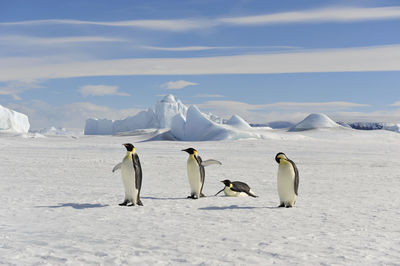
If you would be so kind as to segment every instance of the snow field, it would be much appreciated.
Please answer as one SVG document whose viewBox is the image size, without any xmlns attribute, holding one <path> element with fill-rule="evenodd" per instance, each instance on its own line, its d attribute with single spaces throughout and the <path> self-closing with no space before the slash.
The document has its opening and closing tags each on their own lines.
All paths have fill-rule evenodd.
<svg viewBox="0 0 400 266">
<path fill-rule="evenodd" d="M 213 142 L 174 142 L 166 141 L 142 142 L 143 136 L 128 137 L 88 136 L 77 139 L 63 137 L 27 138 L 4 136 L 0 139 L 0 264 L 21 265 L 45 264 L 58 265 L 96 265 L 100 264 L 181 265 L 195 264 L 208 265 L 263 265 L 275 263 L 287 265 L 333 264 L 396 265 L 400 260 L 400 218 L 398 190 L 400 186 L 400 138 L 397 133 L 382 131 L 361 131 L 332 129 L 293 133 L 274 131 L 269 139 Z M 140 157 L 144 174 L 141 196 L 144 207 L 118 207 L 123 198 L 123 188 L 120 173 L 111 173 L 112 167 L 120 161 L 125 153 L 122 143 L 134 143 Z M 277 165 L 273 157 L 281 150 L 297 164 L 300 174 L 299 198 L 294 209 L 275 208 L 279 204 L 276 186 Z M 180 149 L 195 147 L 203 159 L 218 159 L 224 165 L 207 167 L 204 193 L 209 197 L 196 200 L 186 199 L 190 191 L 185 169 L 187 154 Z M 224 186 L 219 181 L 224 179 L 239 180 L 247 183 L 260 198 L 232 198 L 213 195 Z"/>
</svg>

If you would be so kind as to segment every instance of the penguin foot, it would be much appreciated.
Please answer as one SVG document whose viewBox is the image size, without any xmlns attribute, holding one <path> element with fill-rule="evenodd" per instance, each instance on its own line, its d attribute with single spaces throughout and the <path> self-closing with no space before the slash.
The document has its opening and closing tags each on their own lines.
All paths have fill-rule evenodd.
<svg viewBox="0 0 400 266">
<path fill-rule="evenodd" d="M 294 206 L 288 205 L 286 205 L 285 208 L 292 208 Z"/>
<path fill-rule="evenodd" d="M 143 206 L 143 204 L 140 199 L 137 201 L 137 205 L 142 206 Z"/>
<path fill-rule="evenodd" d="M 280 206 L 279 204 L 278 208 L 285 207 L 285 204 L 284 203 L 280 203 Z"/>
<path fill-rule="evenodd" d="M 195 195 L 191 195 L 186 198 L 194 199 L 198 199 L 199 198 Z"/>
<path fill-rule="evenodd" d="M 128 201 L 124 201 L 124 202 L 119 204 L 119 206 L 126 206 L 128 203 Z"/>
<path fill-rule="evenodd" d="M 125 206 L 130 207 L 134 206 L 136 205 L 132 203 L 128 205 Z"/>
</svg>

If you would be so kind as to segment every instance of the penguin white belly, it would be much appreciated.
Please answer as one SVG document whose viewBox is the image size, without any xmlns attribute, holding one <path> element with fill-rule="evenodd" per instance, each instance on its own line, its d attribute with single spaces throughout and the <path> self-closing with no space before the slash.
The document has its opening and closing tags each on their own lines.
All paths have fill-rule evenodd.
<svg viewBox="0 0 400 266">
<path fill-rule="evenodd" d="M 132 160 L 128 158 L 125 158 L 122 163 L 121 168 L 122 179 L 125 190 L 125 200 L 128 200 L 134 204 L 137 204 L 136 199 L 137 201 L 138 189 L 136 188 L 135 177 L 135 171 L 134 169 Z"/>
<path fill-rule="evenodd" d="M 248 196 L 247 194 L 243 192 L 239 192 L 233 191 L 228 187 L 226 186 L 224 190 L 224 194 L 227 196 L 234 197 L 243 197 Z"/>
<path fill-rule="evenodd" d="M 191 194 L 193 195 L 193 194 L 197 196 L 199 199 L 202 185 L 200 171 L 199 166 L 196 160 L 190 156 L 187 161 L 187 173 L 191 190 Z"/>
<path fill-rule="evenodd" d="M 280 165 L 279 163 L 278 176 L 278 181 L 277 179 L 278 187 L 278 192 L 281 204 L 282 203 L 287 203 L 293 206 L 297 196 L 296 195 L 294 191 L 294 183 L 295 175 L 294 170 L 290 163 L 281 163 Z"/>
</svg>

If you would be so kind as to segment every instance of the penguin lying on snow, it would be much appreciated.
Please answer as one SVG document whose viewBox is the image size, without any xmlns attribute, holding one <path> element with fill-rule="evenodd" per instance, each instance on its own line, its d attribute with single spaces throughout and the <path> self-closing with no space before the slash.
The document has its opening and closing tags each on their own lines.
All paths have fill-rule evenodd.
<svg viewBox="0 0 400 266">
<path fill-rule="evenodd" d="M 217 196 L 220 192 L 224 191 L 225 196 L 237 197 L 246 196 L 257 197 L 246 183 L 238 181 L 231 182 L 230 180 L 223 180 L 222 183 L 224 183 L 225 187 L 217 193 L 214 195 Z"/>
<path fill-rule="evenodd" d="M 298 170 L 295 164 L 292 160 L 288 159 L 284 153 L 280 152 L 275 157 L 276 162 L 279 164 L 277 180 L 279 199 L 280 197 L 280 203 L 279 207 L 284 207 L 288 208 L 294 206 L 298 193 L 299 179 L 299 175 Z"/>
<path fill-rule="evenodd" d="M 189 156 L 187 162 L 187 173 L 191 190 L 191 195 L 187 198 L 197 199 L 204 196 L 202 190 L 204 185 L 205 177 L 205 171 L 204 167 L 214 164 L 218 164 L 221 165 L 222 163 L 216 160 L 212 159 L 203 161 L 194 148 L 188 148 L 181 151 L 189 152 Z"/>
<path fill-rule="evenodd" d="M 113 168 L 112 173 L 121 168 L 122 179 L 125 191 L 125 197 L 123 202 L 118 205 L 123 206 L 131 206 L 138 205 L 143 206 L 143 205 L 140 199 L 140 193 L 142 182 L 142 171 L 140 161 L 138 156 L 135 150 L 135 148 L 131 143 L 122 144 L 126 147 L 127 151 L 126 155 L 123 159 L 121 163 L 119 163 Z M 128 205 L 129 202 L 132 205 Z"/>
</svg>

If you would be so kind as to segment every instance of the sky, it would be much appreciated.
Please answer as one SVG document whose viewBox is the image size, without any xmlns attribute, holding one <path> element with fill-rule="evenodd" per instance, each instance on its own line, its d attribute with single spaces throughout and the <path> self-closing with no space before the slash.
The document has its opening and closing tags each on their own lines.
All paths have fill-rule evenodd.
<svg viewBox="0 0 400 266">
<path fill-rule="evenodd" d="M 51 127 L 83 128 L 87 117 L 121 119 L 151 107 L 166 94 L 173 94 L 186 105 L 196 104 L 203 112 L 211 112 L 226 119 L 237 113 L 251 123 L 265 123 L 275 121 L 299 122 L 309 113 L 325 113 L 338 121 L 373 121 L 400 122 L 400 1 L 382 0 L 310 1 L 288 0 L 279 1 L 225 0 L 149 1 L 122 0 L 110 1 L 73 0 L 69 1 L 49 0 L 24 1 L 20 0 L 0 0 L 0 104 L 28 115 L 32 130 Z"/>
</svg>

